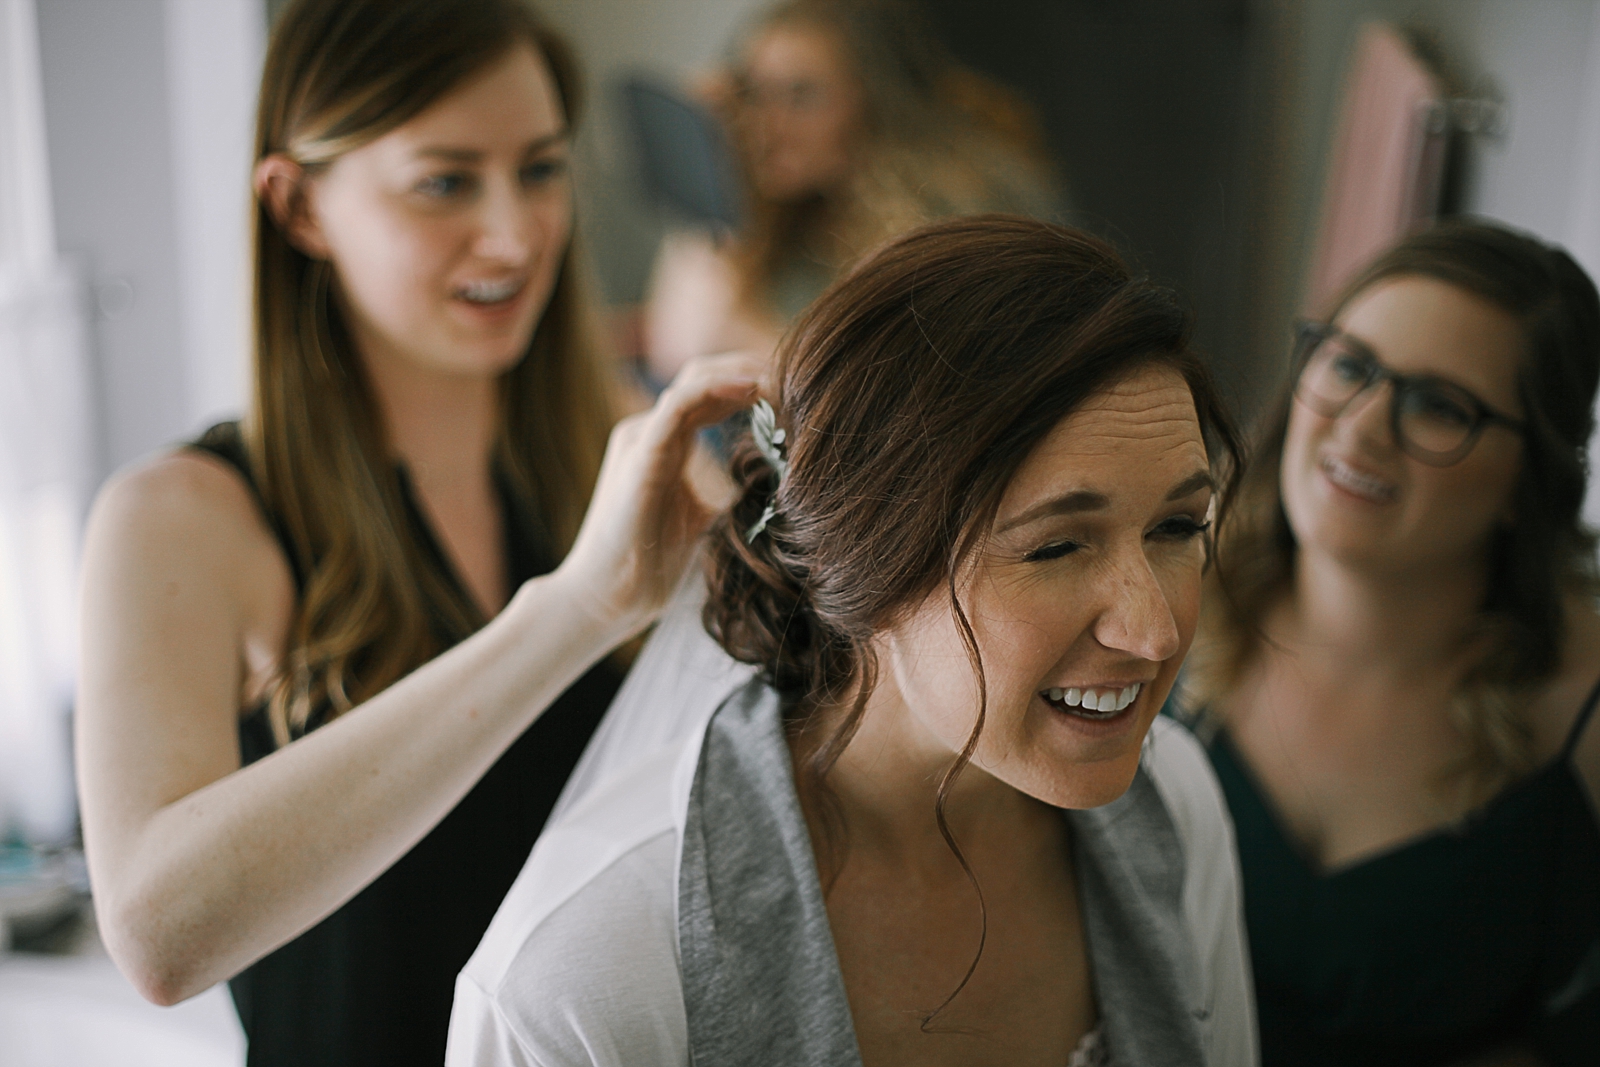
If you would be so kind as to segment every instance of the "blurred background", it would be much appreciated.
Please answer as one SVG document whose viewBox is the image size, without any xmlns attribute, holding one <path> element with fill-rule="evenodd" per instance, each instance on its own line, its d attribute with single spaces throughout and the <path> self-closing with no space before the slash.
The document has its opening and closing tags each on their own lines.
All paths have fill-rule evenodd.
<svg viewBox="0 0 1600 1067">
<path fill-rule="evenodd" d="M 145 1007 L 111 972 L 80 917 L 84 891 L 70 771 L 74 578 L 79 530 L 91 494 L 110 472 L 241 410 L 247 365 L 247 209 L 254 93 L 276 0 L 0 0 L 0 1064 L 238 1063 L 241 1044 L 219 991 L 171 1013 Z M 1247 419 L 1283 379 L 1291 320 L 1315 308 L 1354 263 L 1434 214 L 1483 213 L 1565 245 L 1592 274 L 1600 274 L 1600 0 L 918 0 L 950 52 L 1030 103 L 1064 191 L 1060 216 L 1110 239 L 1153 276 L 1181 291 L 1197 313 L 1197 339 Z M 663 235 L 682 222 L 645 191 L 636 134 L 619 88 L 628 77 L 687 88 L 724 65 L 764 0 L 542 0 L 541 8 L 574 41 L 589 77 L 590 104 L 576 148 L 581 230 L 627 357 Z"/>
</svg>

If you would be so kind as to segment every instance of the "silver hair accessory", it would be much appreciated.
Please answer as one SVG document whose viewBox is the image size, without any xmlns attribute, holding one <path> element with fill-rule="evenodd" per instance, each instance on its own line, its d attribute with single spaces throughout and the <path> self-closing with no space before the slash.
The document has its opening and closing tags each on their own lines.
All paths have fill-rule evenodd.
<svg viewBox="0 0 1600 1067">
<path fill-rule="evenodd" d="M 787 472 L 788 462 L 782 451 L 787 433 L 777 426 L 775 412 L 764 398 L 751 408 L 751 424 L 754 443 L 768 463 L 777 473 L 780 488 Z M 770 519 L 776 514 L 776 487 L 760 518 L 746 531 L 746 543 L 751 543 L 765 530 Z"/>
</svg>

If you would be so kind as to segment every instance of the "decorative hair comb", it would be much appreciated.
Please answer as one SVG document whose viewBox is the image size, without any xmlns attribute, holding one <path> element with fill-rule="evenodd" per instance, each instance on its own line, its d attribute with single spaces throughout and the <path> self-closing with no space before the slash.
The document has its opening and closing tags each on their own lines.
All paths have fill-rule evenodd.
<svg viewBox="0 0 1600 1067">
<path fill-rule="evenodd" d="M 788 469 L 788 463 L 783 450 L 787 433 L 777 426 L 775 412 L 765 399 L 761 399 L 751 408 L 751 421 L 754 443 L 768 463 L 778 473 L 778 488 L 782 485 Z M 770 519 L 775 515 L 777 487 L 759 519 L 747 531 L 745 537 L 747 544 L 751 543 L 765 530 Z"/>
</svg>

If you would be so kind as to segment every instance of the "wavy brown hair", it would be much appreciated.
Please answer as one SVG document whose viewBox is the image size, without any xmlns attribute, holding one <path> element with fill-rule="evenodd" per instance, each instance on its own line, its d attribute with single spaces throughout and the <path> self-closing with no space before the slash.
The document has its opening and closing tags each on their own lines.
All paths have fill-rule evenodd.
<svg viewBox="0 0 1600 1067">
<path fill-rule="evenodd" d="M 773 282 L 793 256 L 807 257 L 836 272 L 893 235 L 944 217 L 1002 210 L 1048 216 L 1058 208 L 1059 194 L 1035 114 L 1022 96 L 962 65 L 940 43 L 921 7 L 904 0 L 785 0 L 764 13 L 744 35 L 745 41 L 782 27 L 822 30 L 836 43 L 861 86 L 864 110 L 859 159 L 846 189 L 833 198 L 814 196 L 790 202 L 770 201 L 751 191 L 751 217 L 736 257 L 744 299 L 759 306 L 768 302 Z M 736 98 L 733 113 L 736 134 L 739 111 Z"/>
<path fill-rule="evenodd" d="M 1055 425 L 1092 397 L 1145 366 L 1169 366 L 1187 381 L 1226 498 L 1239 457 L 1239 440 L 1202 363 L 1188 347 L 1190 320 L 1173 293 L 1132 274 L 1109 245 L 1075 230 L 1015 216 L 987 215 L 935 224 L 896 239 L 816 300 L 778 350 L 777 415 L 788 439 L 788 468 L 782 482 L 748 439 L 735 452 L 733 469 L 740 496 L 711 530 L 706 627 L 734 658 L 757 665 L 788 702 L 790 726 L 802 740 L 803 796 L 823 797 L 826 776 L 858 728 L 878 676 L 871 639 L 942 589 L 970 656 L 980 695 L 976 724 L 939 784 L 935 814 L 947 844 L 967 868 L 945 819 L 945 799 L 975 750 L 988 709 L 982 657 L 957 590 L 958 574 L 989 531 L 1002 494 L 1018 467 Z M 764 534 L 746 539 L 770 501 L 776 508 Z M 829 731 L 828 709 L 848 709 Z"/>
<path fill-rule="evenodd" d="M 259 202 L 254 225 L 255 280 L 253 396 L 244 439 L 265 506 L 283 533 L 301 586 L 279 675 L 269 698 L 270 719 L 279 743 L 364 701 L 484 624 L 482 613 L 430 557 L 409 521 L 400 474 L 388 454 L 382 420 L 334 298 L 331 265 L 298 251 Z M 570 49 L 520 0 L 296 0 L 279 17 L 266 59 L 257 117 L 256 159 L 281 152 L 315 175 L 341 155 L 402 125 L 521 43 L 530 46 L 549 64 L 570 126 L 580 113 L 579 81 Z M 586 301 L 570 245 L 525 357 L 500 380 L 501 405 L 493 462 L 515 505 L 544 524 L 554 554 L 570 548 L 594 484 L 613 413 Z"/>
<path fill-rule="evenodd" d="M 1466 776 L 1477 795 L 1484 795 L 1532 769 L 1531 732 L 1521 709 L 1559 670 L 1566 598 L 1575 593 L 1596 594 L 1595 535 L 1580 518 L 1588 477 L 1587 445 L 1594 429 L 1593 405 L 1600 378 L 1600 299 L 1590 278 L 1564 250 L 1491 222 L 1457 220 L 1406 238 L 1369 265 L 1340 294 L 1326 314 L 1329 322 L 1361 292 L 1384 280 L 1408 275 L 1437 279 L 1489 301 L 1515 317 L 1526 341 L 1516 379 L 1524 416 L 1522 467 L 1513 490 L 1515 522 L 1495 532 L 1490 549 L 1485 597 L 1466 639 L 1486 647 L 1460 679 L 1452 702 L 1451 717 L 1469 745 L 1469 753 L 1448 777 Z M 1293 401 L 1291 381 L 1271 408 L 1230 523 L 1219 527 L 1218 557 L 1185 687 L 1196 708 L 1210 705 L 1235 685 L 1265 640 L 1261 620 L 1291 589 L 1298 544 L 1281 500 L 1281 457 Z"/>
</svg>

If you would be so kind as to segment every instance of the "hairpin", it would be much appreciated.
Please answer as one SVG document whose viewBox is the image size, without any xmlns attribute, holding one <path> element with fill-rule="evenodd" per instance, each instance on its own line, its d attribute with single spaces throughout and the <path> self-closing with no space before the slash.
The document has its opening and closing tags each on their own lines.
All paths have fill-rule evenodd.
<svg viewBox="0 0 1600 1067">
<path fill-rule="evenodd" d="M 787 474 L 788 462 L 782 451 L 787 433 L 777 426 L 775 412 L 764 398 L 751 408 L 751 424 L 754 443 L 768 463 L 778 473 L 778 488 Z M 769 520 L 775 516 L 777 487 L 775 487 L 772 496 L 759 519 L 747 531 L 745 537 L 747 544 L 752 543 L 766 528 Z"/>
</svg>

